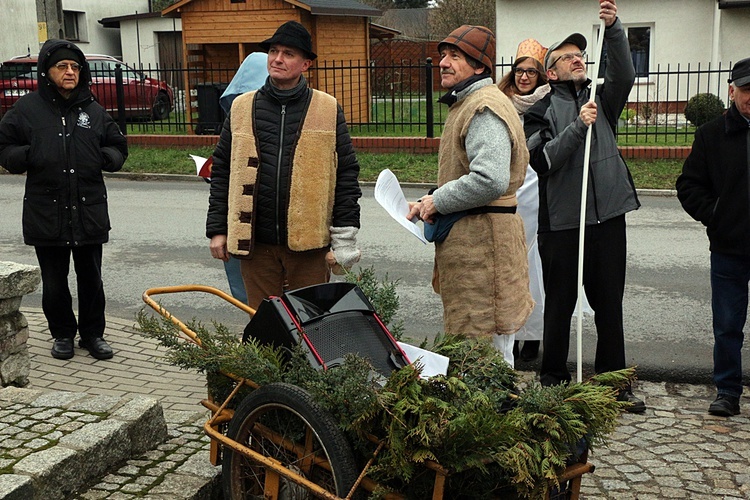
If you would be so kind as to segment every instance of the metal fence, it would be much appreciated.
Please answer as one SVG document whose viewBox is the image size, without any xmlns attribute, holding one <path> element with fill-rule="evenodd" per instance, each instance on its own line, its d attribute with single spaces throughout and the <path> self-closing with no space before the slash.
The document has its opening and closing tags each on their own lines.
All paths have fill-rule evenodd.
<svg viewBox="0 0 750 500">
<path fill-rule="evenodd" d="M 443 92 L 440 88 L 439 69 L 430 58 L 424 61 L 403 61 L 393 64 L 354 61 L 340 62 L 321 61 L 305 75 L 312 85 L 337 97 L 344 110 L 353 135 L 434 137 L 440 135 L 447 108 L 436 101 Z M 98 99 L 126 128 L 129 133 L 158 134 L 218 134 L 225 115 L 219 104 L 219 98 L 237 69 L 210 66 L 200 69 L 145 67 L 137 69 L 128 66 L 118 67 L 119 76 L 92 69 L 93 87 Z M 620 143 L 689 144 L 695 129 L 684 117 L 684 106 L 691 97 L 699 93 L 712 93 L 728 104 L 727 80 L 731 65 L 714 67 L 699 64 L 695 65 L 658 66 L 646 76 L 639 77 L 618 123 Z M 31 77 L 11 74 L 0 70 L 0 115 L 26 90 L 32 88 Z M 510 69 L 512 61 L 501 61 L 496 68 L 497 79 Z M 363 85 L 364 91 L 352 91 L 352 81 L 361 83 L 363 76 L 369 79 L 369 85 Z M 168 83 L 169 93 L 163 90 Z"/>
</svg>

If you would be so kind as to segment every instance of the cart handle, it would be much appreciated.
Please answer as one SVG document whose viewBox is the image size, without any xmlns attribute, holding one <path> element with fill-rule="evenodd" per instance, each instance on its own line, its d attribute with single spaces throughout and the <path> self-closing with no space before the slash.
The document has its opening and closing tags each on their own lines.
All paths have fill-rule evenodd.
<svg viewBox="0 0 750 500">
<path fill-rule="evenodd" d="M 177 286 L 156 287 L 148 289 L 142 293 L 143 301 L 158 313 L 173 322 L 191 341 L 199 346 L 202 346 L 197 334 L 160 304 L 153 300 L 151 296 L 161 294 L 191 292 L 203 292 L 215 295 L 230 303 L 252 316 L 256 313 L 256 310 L 241 302 L 222 291 L 216 288 L 204 285 L 181 285 Z"/>
</svg>

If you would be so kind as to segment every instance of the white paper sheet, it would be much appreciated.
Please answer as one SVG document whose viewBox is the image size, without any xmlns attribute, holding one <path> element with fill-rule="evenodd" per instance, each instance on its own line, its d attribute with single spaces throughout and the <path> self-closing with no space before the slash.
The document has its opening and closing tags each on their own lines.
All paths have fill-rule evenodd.
<svg viewBox="0 0 750 500">
<path fill-rule="evenodd" d="M 203 177 L 210 177 L 210 170 L 207 168 L 203 169 L 208 159 L 197 155 L 189 154 L 189 155 L 193 160 L 195 162 L 197 175 Z"/>
<path fill-rule="evenodd" d="M 409 212 L 409 207 L 397 178 L 390 169 L 384 169 L 379 175 L 374 190 L 374 197 L 378 202 L 393 218 L 425 244 L 428 243 L 424 236 L 421 228 L 416 224 L 417 220 L 416 217 L 411 221 L 406 218 Z"/>
<path fill-rule="evenodd" d="M 437 375 L 446 375 L 449 363 L 449 358 L 445 356 L 408 344 L 401 342 L 397 342 L 408 358 L 412 363 L 418 361 L 423 365 L 423 369 L 421 373 L 421 378 L 428 378 Z"/>
</svg>

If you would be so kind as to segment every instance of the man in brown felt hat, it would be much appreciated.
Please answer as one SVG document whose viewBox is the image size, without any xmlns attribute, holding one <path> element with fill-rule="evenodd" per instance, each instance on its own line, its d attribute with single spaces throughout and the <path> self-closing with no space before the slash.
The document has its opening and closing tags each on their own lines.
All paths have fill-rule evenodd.
<svg viewBox="0 0 750 500">
<path fill-rule="evenodd" d="M 545 67 L 551 88 L 551 92 L 527 111 L 524 124 L 530 155 L 530 165 L 538 173 L 540 197 L 538 238 L 545 288 L 543 351 L 540 379 L 543 386 L 569 382 L 571 378 L 567 365 L 570 340 L 570 325 L 578 295 L 577 278 L 583 164 L 587 131 L 593 126 L 586 208 L 583 284 L 590 304 L 595 313 L 597 340 L 594 368 L 597 373 L 619 370 L 626 367 L 622 305 L 626 270 L 626 213 L 640 207 L 630 173 L 618 150 L 614 129 L 636 78 L 626 33 L 617 15 L 615 0 L 598 0 L 599 16 L 605 23 L 604 38 L 607 45 L 607 64 L 603 83 L 596 88 L 595 102 L 591 102 L 585 57 L 586 39 L 578 32 L 550 46 L 545 58 Z M 646 411 L 645 404 L 633 395 L 629 387 L 619 393 L 619 399 L 631 403 L 627 411 L 638 413 Z"/>
<path fill-rule="evenodd" d="M 49 40 L 42 46 L 38 59 L 38 90 L 21 97 L 0 123 L 0 164 L 12 173 L 27 175 L 23 214 L 23 233 L 25 244 L 34 245 L 42 276 L 42 307 L 53 339 L 52 356 L 64 360 L 74 357 L 74 337 L 80 333 L 79 345 L 97 359 L 113 358 L 113 351 L 103 338 L 105 326 L 105 298 L 102 277 L 102 244 L 107 242 L 110 228 L 106 192 L 102 171 L 114 172 L 121 168 L 128 154 L 126 140 L 113 120 L 95 100 L 90 90 L 91 76 L 84 55 L 78 47 L 66 40 Z M 68 282 L 71 254 L 74 263 L 78 296 L 78 318 L 74 315 Z"/>
<path fill-rule="evenodd" d="M 714 340 L 714 380 L 717 390 L 717 398 L 710 404 L 708 412 L 714 415 L 729 417 L 740 413 L 740 398 L 743 392 L 741 351 L 744 338 L 743 329 L 746 323 L 748 302 L 748 284 L 750 280 L 750 208 L 748 187 L 750 163 L 750 57 L 739 61 L 733 66 L 729 81 L 730 106 L 726 113 L 700 127 L 696 132 L 691 152 L 684 164 L 676 185 L 678 196 L 686 212 L 706 226 L 710 245 L 711 281 Z"/>
<path fill-rule="evenodd" d="M 303 73 L 308 70 L 317 56 L 313 50 L 311 35 L 303 25 L 294 20 L 280 26 L 272 37 L 259 44 L 268 54 L 267 65 L 269 76 L 260 90 L 244 94 L 234 99 L 213 155 L 212 178 L 206 227 L 212 257 L 227 261 L 230 255 L 242 259 L 241 270 L 250 306 L 257 309 L 264 298 L 279 295 L 286 290 L 327 282 L 331 271 L 340 272 L 341 267 L 348 269 L 361 257 L 355 239 L 360 225 L 358 165 L 343 112 L 335 98 L 323 92 L 308 88 Z"/>
<path fill-rule="evenodd" d="M 445 238 L 435 237 L 435 260 L 433 287 L 441 296 L 444 310 L 444 327 L 446 332 L 490 339 L 513 367 L 513 335 L 525 322 L 534 306 L 529 289 L 527 252 L 523 222 L 516 210 L 516 191 L 524 179 L 528 158 L 522 126 L 511 100 L 497 88 L 492 79 L 495 53 L 495 37 L 487 27 L 464 25 L 453 31 L 439 44 L 441 85 L 449 91 L 439 100 L 449 106 L 439 152 L 438 187 L 412 205 L 408 218 L 419 217 L 425 222 L 425 235 L 444 225 L 445 220 L 455 220 Z"/>
</svg>

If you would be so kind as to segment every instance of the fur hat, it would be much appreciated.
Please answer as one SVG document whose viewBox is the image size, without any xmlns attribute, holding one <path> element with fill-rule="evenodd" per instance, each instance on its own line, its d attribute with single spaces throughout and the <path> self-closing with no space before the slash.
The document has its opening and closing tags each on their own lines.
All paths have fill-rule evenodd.
<svg viewBox="0 0 750 500">
<path fill-rule="evenodd" d="M 742 87 L 746 85 L 750 84 L 750 58 L 746 58 L 739 61 L 733 66 L 730 77 L 727 83 L 734 83 L 735 87 Z"/>
<path fill-rule="evenodd" d="M 518 47 L 515 59 L 516 63 L 525 58 L 531 58 L 538 62 L 543 67 L 545 56 L 547 53 L 548 49 L 535 39 L 530 38 L 521 42 Z"/>
<path fill-rule="evenodd" d="M 278 44 L 299 49 L 306 53 L 309 58 L 313 60 L 318 56 L 313 52 L 312 47 L 311 35 L 303 25 L 295 21 L 288 21 L 280 26 L 276 31 L 272 37 L 259 43 L 260 47 L 267 53 L 272 44 Z"/>
<path fill-rule="evenodd" d="M 587 45 L 586 38 L 582 34 L 578 33 L 574 33 L 569 36 L 563 40 L 554 44 L 550 46 L 545 56 L 544 61 L 544 66 L 545 70 L 550 69 L 550 62 L 551 54 L 560 47 L 566 44 L 572 44 L 579 48 L 582 51 L 586 49 Z"/>
<path fill-rule="evenodd" d="M 63 60 L 71 60 L 76 62 L 80 65 L 83 65 L 83 61 L 79 52 L 67 47 L 61 47 L 53 52 L 46 58 L 44 66 L 45 66 L 44 70 L 47 71 L 51 67 Z"/>
<path fill-rule="evenodd" d="M 472 58 L 478 61 L 491 71 L 494 71 L 495 45 L 495 37 L 491 30 L 483 26 L 462 25 L 462 26 L 454 30 L 444 39 L 438 45 L 438 51 L 442 50 L 441 47 L 446 44 L 450 44 L 456 46 L 463 52 Z"/>
</svg>

